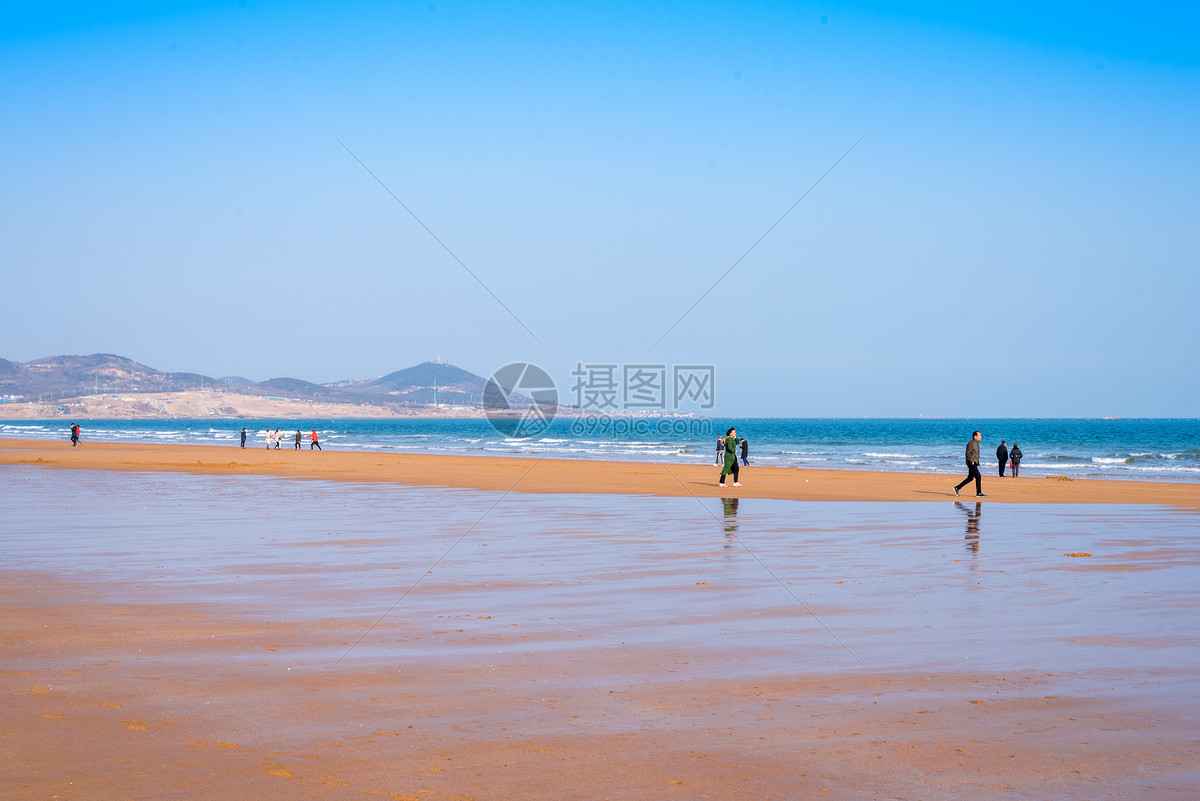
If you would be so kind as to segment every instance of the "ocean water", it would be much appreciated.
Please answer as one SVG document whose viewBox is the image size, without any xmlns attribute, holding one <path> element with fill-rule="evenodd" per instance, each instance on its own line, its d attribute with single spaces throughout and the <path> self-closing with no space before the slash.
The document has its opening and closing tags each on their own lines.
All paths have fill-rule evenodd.
<svg viewBox="0 0 1200 801">
<path fill-rule="evenodd" d="M 84 441 L 169 443 L 236 446 L 243 425 L 250 434 L 249 446 L 263 447 L 263 432 L 279 427 L 285 432 L 318 430 L 325 448 L 465 455 L 520 456 L 706 464 L 715 461 L 716 438 L 732 425 L 750 442 L 750 464 L 836 469 L 961 473 L 965 445 L 974 429 L 982 431 L 982 467 L 986 476 L 996 470 L 995 451 L 1002 439 L 1022 447 L 1022 476 L 1064 476 L 1200 481 L 1200 419 L 805 419 L 783 418 L 731 419 L 584 418 L 558 419 L 541 436 L 524 439 L 506 438 L 483 419 L 396 419 L 82 420 Z M 0 438 L 67 439 L 70 420 L 0 422 Z"/>
</svg>

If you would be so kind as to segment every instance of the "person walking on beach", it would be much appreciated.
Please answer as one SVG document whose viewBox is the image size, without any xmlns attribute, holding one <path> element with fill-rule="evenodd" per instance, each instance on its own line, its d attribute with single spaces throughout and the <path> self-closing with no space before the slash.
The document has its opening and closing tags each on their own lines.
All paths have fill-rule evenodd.
<svg viewBox="0 0 1200 801">
<path fill-rule="evenodd" d="M 724 438 L 718 436 L 717 442 L 715 464 L 720 465 L 723 461 L 725 446 Z"/>
<path fill-rule="evenodd" d="M 724 465 L 719 480 L 719 487 L 725 487 L 726 475 L 732 472 L 734 480 L 733 487 L 741 486 L 738 480 L 739 476 L 739 469 L 737 455 L 738 440 L 735 428 L 730 428 L 723 441 L 724 449 Z"/>
<path fill-rule="evenodd" d="M 748 442 L 745 438 L 741 438 L 741 454 L 742 466 L 748 466 Z"/>
<path fill-rule="evenodd" d="M 1003 478 L 1005 475 L 1005 470 L 1009 457 L 1009 451 L 1006 446 L 1006 442 L 1002 440 L 1001 444 L 998 448 L 996 453 L 999 465 L 999 477 Z"/>
<path fill-rule="evenodd" d="M 240 446 L 243 450 L 246 444 L 247 438 L 247 430 L 245 427 L 241 430 L 240 439 Z"/>
<path fill-rule="evenodd" d="M 976 484 L 976 497 L 987 497 L 982 493 L 981 476 L 979 469 L 979 444 L 982 434 L 978 431 L 974 431 L 971 439 L 966 446 L 965 455 L 968 472 L 967 477 L 953 488 L 955 495 L 959 495 L 959 490 L 966 485 L 973 479 Z"/>
<path fill-rule="evenodd" d="M 294 438 L 294 449 L 301 449 L 302 435 L 300 430 L 296 430 Z"/>
<path fill-rule="evenodd" d="M 77 446 L 79 442 L 80 434 L 80 427 L 76 424 L 72 424 L 70 431 L 71 431 L 71 435 L 70 439 L 73 447 Z"/>
<path fill-rule="evenodd" d="M 272 439 L 272 435 L 269 429 L 265 429 L 263 433 L 264 433 L 264 439 L 267 449 L 271 449 Z"/>
<path fill-rule="evenodd" d="M 313 430 L 309 438 L 311 439 L 310 448 L 310 452 L 314 447 L 319 450 L 323 450 L 319 442 L 319 438 L 316 430 Z"/>
<path fill-rule="evenodd" d="M 1011 462 L 1012 477 L 1017 478 L 1019 471 L 1019 467 L 1022 457 L 1022 453 L 1018 446 L 1015 442 L 1009 454 Z"/>
<path fill-rule="evenodd" d="M 272 436 L 272 440 L 274 444 L 274 449 L 280 449 L 281 445 L 282 437 L 281 431 L 278 427 Z"/>
</svg>

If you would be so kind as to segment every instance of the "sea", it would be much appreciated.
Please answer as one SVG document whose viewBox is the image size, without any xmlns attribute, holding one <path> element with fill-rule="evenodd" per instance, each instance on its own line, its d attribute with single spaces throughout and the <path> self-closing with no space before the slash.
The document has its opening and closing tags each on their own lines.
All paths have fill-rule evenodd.
<svg viewBox="0 0 1200 801">
<path fill-rule="evenodd" d="M 337 450 L 636 461 L 702 465 L 716 462 L 716 439 L 732 426 L 749 442 L 749 464 L 780 467 L 945 473 L 963 472 L 964 448 L 974 430 L 982 431 L 981 456 L 985 476 L 996 469 L 995 450 L 1002 440 L 1022 448 L 1021 475 L 1200 481 L 1200 419 L 960 419 L 758 418 L 736 419 L 677 418 L 614 418 L 600 417 L 558 418 L 538 435 L 519 439 L 504 435 L 484 419 L 257 419 L 81 420 L 83 441 L 237 446 L 243 426 L 249 433 L 248 447 L 264 447 L 264 434 L 279 427 L 286 433 L 318 431 L 323 446 Z M 0 438 L 69 439 L 69 420 L 0 421 Z"/>
</svg>

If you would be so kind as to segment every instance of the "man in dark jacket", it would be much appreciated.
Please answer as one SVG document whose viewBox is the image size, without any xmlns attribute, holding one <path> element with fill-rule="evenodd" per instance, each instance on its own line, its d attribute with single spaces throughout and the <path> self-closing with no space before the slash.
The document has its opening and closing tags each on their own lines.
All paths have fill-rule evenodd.
<svg viewBox="0 0 1200 801">
<path fill-rule="evenodd" d="M 982 434 L 978 431 L 974 431 L 971 439 L 967 444 L 965 453 L 968 475 L 964 480 L 954 487 L 954 494 L 958 495 L 960 489 L 974 479 L 977 492 L 975 497 L 987 497 L 982 493 L 981 480 L 981 475 L 979 471 L 979 444 Z"/>
<path fill-rule="evenodd" d="M 999 463 L 999 476 L 1004 478 L 1006 465 L 1009 457 L 1009 452 L 1005 441 L 1002 441 L 996 453 Z"/>
<path fill-rule="evenodd" d="M 1019 474 L 1019 469 L 1021 460 L 1023 455 L 1018 445 L 1015 442 L 1010 454 L 1012 471 L 1012 475 L 1015 479 Z"/>
</svg>

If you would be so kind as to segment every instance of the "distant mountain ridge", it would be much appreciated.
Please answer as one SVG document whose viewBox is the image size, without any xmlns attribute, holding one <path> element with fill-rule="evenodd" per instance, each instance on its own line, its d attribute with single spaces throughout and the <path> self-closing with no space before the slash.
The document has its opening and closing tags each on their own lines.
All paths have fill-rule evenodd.
<svg viewBox="0 0 1200 801">
<path fill-rule="evenodd" d="M 343 381 L 329 386 L 352 392 L 370 395 L 383 395 L 428 406 L 436 402 L 458 405 L 470 405 L 480 403 L 486 380 L 463 369 L 437 361 L 432 361 L 399 370 L 379 378 L 365 381 Z"/>
<path fill-rule="evenodd" d="M 486 379 L 442 361 L 426 362 L 373 379 L 343 381 L 322 385 L 295 378 L 281 377 L 259 382 L 233 376 L 218 379 L 195 373 L 163 372 L 115 354 L 93 354 L 85 356 L 55 356 L 24 363 L 0 359 L 0 396 L 19 396 L 23 399 L 57 400 L 101 393 L 129 393 L 172 392 L 209 389 L 236 393 L 294 399 L 407 406 L 422 405 L 476 405 L 480 403 Z"/>
</svg>

